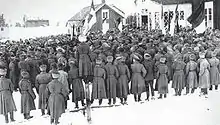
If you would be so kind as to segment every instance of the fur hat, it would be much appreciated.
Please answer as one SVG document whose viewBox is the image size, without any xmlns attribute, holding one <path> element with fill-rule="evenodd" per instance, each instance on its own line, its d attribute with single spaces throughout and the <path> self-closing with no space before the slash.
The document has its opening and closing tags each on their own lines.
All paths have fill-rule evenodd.
<svg viewBox="0 0 220 125">
<path fill-rule="evenodd" d="M 161 63 L 165 63 L 166 59 L 165 57 L 161 57 L 160 60 Z"/>
<path fill-rule="evenodd" d="M 60 77 L 60 73 L 57 71 L 53 71 L 52 74 L 52 78 L 54 79 L 58 79 Z"/>
<path fill-rule="evenodd" d="M 206 53 L 204 52 L 200 52 L 199 55 L 200 58 L 205 58 Z"/>
<path fill-rule="evenodd" d="M 24 78 L 29 78 L 30 76 L 28 72 L 26 71 L 22 71 L 21 73 L 21 77 Z"/>
<path fill-rule="evenodd" d="M 70 64 L 75 64 L 76 63 L 76 59 L 75 58 L 70 58 L 68 61 L 70 66 Z"/>
<path fill-rule="evenodd" d="M 189 59 L 190 60 L 195 60 L 196 58 L 195 54 L 190 54 Z"/>
<path fill-rule="evenodd" d="M 79 41 L 82 42 L 86 42 L 87 40 L 86 36 L 82 35 L 81 34 L 78 38 Z"/>
<path fill-rule="evenodd" d="M 7 74 L 7 70 L 3 68 L 0 68 L 0 74 L 1 76 L 5 76 Z"/>
<path fill-rule="evenodd" d="M 145 53 L 144 55 L 144 59 L 148 59 L 147 60 L 152 58 L 150 54 L 149 53 Z"/>
<path fill-rule="evenodd" d="M 101 64 L 102 63 L 102 59 L 98 58 L 96 60 L 96 64 Z"/>
<path fill-rule="evenodd" d="M 113 60 L 113 56 L 107 56 L 107 62 L 112 62 Z"/>
<path fill-rule="evenodd" d="M 41 65 L 40 66 L 40 70 L 42 71 L 46 71 L 47 67 L 47 65 L 43 64 Z"/>
</svg>

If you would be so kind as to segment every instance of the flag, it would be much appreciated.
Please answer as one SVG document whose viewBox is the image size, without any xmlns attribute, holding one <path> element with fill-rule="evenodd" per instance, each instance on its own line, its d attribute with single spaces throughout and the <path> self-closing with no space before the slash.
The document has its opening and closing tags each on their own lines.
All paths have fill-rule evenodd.
<svg viewBox="0 0 220 125">
<path fill-rule="evenodd" d="M 93 0 L 92 0 L 91 9 L 89 14 L 88 14 L 83 22 L 84 22 L 83 29 L 83 35 L 87 35 L 87 34 L 92 27 L 96 22 L 96 18 L 95 9 L 94 5 Z"/>
<path fill-rule="evenodd" d="M 170 34 L 173 36 L 176 31 L 177 31 L 179 27 L 178 24 L 179 26 L 178 21 L 178 16 L 179 16 L 178 12 L 178 8 L 179 4 L 177 4 L 175 11 L 175 18 L 173 18 L 171 23 Z"/>
<path fill-rule="evenodd" d="M 178 33 L 179 33 L 179 12 L 178 11 L 179 3 L 178 3 L 176 8 L 175 11 L 175 31 L 173 32 Z"/>
<path fill-rule="evenodd" d="M 164 18 L 163 5 L 163 1 L 161 1 L 161 29 L 163 34 L 165 34 L 164 22 Z"/>
<path fill-rule="evenodd" d="M 134 0 L 134 3 L 136 7 L 137 5 L 137 0 Z"/>
<path fill-rule="evenodd" d="M 199 3 L 201 4 L 197 7 L 199 8 L 197 8 L 192 12 L 191 16 L 187 19 L 189 23 L 191 23 L 193 28 L 195 28 L 199 26 L 203 21 L 205 17 L 205 1 L 203 0 Z"/>
</svg>

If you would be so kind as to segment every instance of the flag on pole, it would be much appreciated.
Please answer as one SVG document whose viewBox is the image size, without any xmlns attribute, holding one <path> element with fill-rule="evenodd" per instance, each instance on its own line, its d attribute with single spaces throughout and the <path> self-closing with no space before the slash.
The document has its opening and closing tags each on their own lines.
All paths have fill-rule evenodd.
<svg viewBox="0 0 220 125">
<path fill-rule="evenodd" d="M 178 16 L 179 16 L 178 12 L 178 8 L 179 4 L 177 4 L 175 11 L 175 18 L 173 18 L 171 23 L 170 34 L 173 36 L 177 29 L 178 28 L 180 27 L 176 25 L 178 25 Z"/>
<path fill-rule="evenodd" d="M 93 0 L 92 0 L 90 12 L 86 17 L 84 22 L 83 29 L 83 35 L 87 35 L 87 34 L 92 27 L 96 22 L 96 17 L 94 4 Z"/>
<path fill-rule="evenodd" d="M 176 8 L 175 11 L 175 29 L 174 33 L 179 33 L 179 12 L 178 11 L 179 3 L 178 3 Z"/>
<path fill-rule="evenodd" d="M 191 23 L 193 28 L 195 28 L 199 26 L 203 21 L 205 17 L 205 1 L 203 0 L 199 3 L 201 4 L 195 9 L 196 10 L 192 12 L 191 16 L 187 19 L 189 23 Z"/>
</svg>

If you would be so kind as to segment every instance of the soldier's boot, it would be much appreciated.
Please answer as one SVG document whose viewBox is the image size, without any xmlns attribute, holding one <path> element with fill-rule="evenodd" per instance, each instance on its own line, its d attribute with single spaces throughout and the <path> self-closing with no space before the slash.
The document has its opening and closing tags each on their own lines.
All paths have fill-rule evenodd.
<svg viewBox="0 0 220 125">
<path fill-rule="evenodd" d="M 45 114 L 45 110 L 43 109 L 41 109 L 42 116 L 46 115 Z"/>
<path fill-rule="evenodd" d="M 54 123 L 54 119 L 52 117 L 50 123 L 53 124 Z"/>
<path fill-rule="evenodd" d="M 55 125 L 58 125 L 59 123 L 59 122 L 58 118 L 55 118 Z"/>
<path fill-rule="evenodd" d="M 108 99 L 108 104 L 111 105 L 111 99 Z"/>
<path fill-rule="evenodd" d="M 186 87 L 186 94 L 185 95 L 189 94 L 190 89 L 188 88 L 190 87 Z"/>
<path fill-rule="evenodd" d="M 181 96 L 182 90 L 179 90 L 178 93 L 179 96 Z"/>
<path fill-rule="evenodd" d="M 79 108 L 78 103 L 78 101 L 75 101 L 75 109 L 78 109 Z"/>
<path fill-rule="evenodd" d="M 113 98 L 113 105 L 117 104 L 116 103 L 116 98 Z"/>
<path fill-rule="evenodd" d="M 215 90 L 218 90 L 218 85 L 215 85 Z"/>
<path fill-rule="evenodd" d="M 124 104 L 123 102 L 123 98 L 120 98 L 120 100 L 121 102 L 119 103 Z"/>
<path fill-rule="evenodd" d="M 127 101 L 127 97 L 125 97 L 124 100 L 124 104 L 127 105 L 128 105 Z"/>
<path fill-rule="evenodd" d="M 138 94 L 138 102 L 142 101 L 141 98 L 141 94 Z"/>
<path fill-rule="evenodd" d="M 5 123 L 9 123 L 8 114 L 6 114 L 5 117 Z"/>
<path fill-rule="evenodd" d="M 178 89 L 175 89 L 175 96 L 178 96 Z"/>
<path fill-rule="evenodd" d="M 191 90 L 191 94 L 193 94 L 195 90 L 195 88 L 192 88 Z"/>
<path fill-rule="evenodd" d="M 33 116 L 30 116 L 30 113 L 27 113 L 25 114 L 26 118 L 24 119 L 28 119 L 26 120 L 33 118 Z"/>
<path fill-rule="evenodd" d="M 212 90 L 213 88 L 213 86 L 211 84 L 209 90 Z"/>
<path fill-rule="evenodd" d="M 99 100 L 99 105 L 103 104 L 102 103 L 102 99 Z"/>
<path fill-rule="evenodd" d="M 162 94 L 160 94 L 160 97 L 159 95 L 158 99 L 162 99 Z"/>
<path fill-rule="evenodd" d="M 137 96 L 138 95 L 134 94 L 134 99 L 136 103 L 137 101 Z"/>
<path fill-rule="evenodd" d="M 81 105 L 84 106 L 85 106 L 84 100 L 81 100 Z"/>
<path fill-rule="evenodd" d="M 10 118 L 11 122 L 14 122 L 15 121 L 14 117 L 14 113 L 12 112 L 10 112 Z"/>
<path fill-rule="evenodd" d="M 168 97 L 167 96 L 167 94 L 164 94 L 164 98 Z"/>
</svg>

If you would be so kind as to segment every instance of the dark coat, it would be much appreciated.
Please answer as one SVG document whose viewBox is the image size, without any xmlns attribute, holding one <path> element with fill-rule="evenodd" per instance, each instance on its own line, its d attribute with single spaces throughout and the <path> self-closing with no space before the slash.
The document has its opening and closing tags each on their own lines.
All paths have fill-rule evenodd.
<svg viewBox="0 0 220 125">
<path fill-rule="evenodd" d="M 138 63 L 135 63 L 131 65 L 132 76 L 131 81 L 131 93 L 134 94 L 140 94 L 146 90 L 144 90 L 145 86 L 145 82 L 144 78 L 146 74 L 146 70 L 143 65 Z"/>
<path fill-rule="evenodd" d="M 130 79 L 130 72 L 128 66 L 122 63 L 119 63 L 117 66 L 119 74 L 118 82 L 117 87 L 117 97 L 121 98 L 123 97 L 127 97 L 127 96 L 129 93 L 129 86 L 128 86 Z"/>
<path fill-rule="evenodd" d="M 185 68 L 186 64 L 182 61 L 175 61 L 173 64 L 172 68 L 173 70 L 174 75 L 173 73 L 173 75 L 172 88 L 180 90 L 184 89 L 185 85 Z"/>
<path fill-rule="evenodd" d="M 166 64 L 162 64 L 162 63 L 158 65 L 157 77 L 158 91 L 159 94 L 167 94 L 168 92 L 168 80 L 169 72 L 168 68 Z"/>
<path fill-rule="evenodd" d="M 106 97 L 105 82 L 106 77 L 106 73 L 104 69 L 100 66 L 98 66 L 96 65 L 94 69 L 94 75 L 92 89 L 92 99 L 105 99 Z"/>
<path fill-rule="evenodd" d="M 21 113 L 30 113 L 31 110 L 35 110 L 36 109 L 35 105 L 34 100 L 36 97 L 36 96 L 32 89 L 32 86 L 30 81 L 26 79 L 21 79 L 21 81 L 19 83 L 19 87 L 21 94 Z"/>
<path fill-rule="evenodd" d="M 9 71 L 10 69 L 9 77 L 14 86 L 14 88 L 18 88 L 19 78 L 20 73 L 18 67 L 18 61 L 16 60 L 12 61 L 11 61 L 9 65 Z"/>
<path fill-rule="evenodd" d="M 39 95 L 38 108 L 41 109 L 45 109 L 46 107 L 46 94 L 45 92 L 47 84 L 52 80 L 51 75 L 52 74 L 42 72 L 41 73 L 37 75 L 35 82 L 35 86 L 37 89 Z"/>
<path fill-rule="evenodd" d="M 13 87 L 11 80 L 4 78 L 0 78 L 0 114 L 1 114 L 5 115 L 10 112 L 17 111 L 14 100 L 12 95 Z"/>
<path fill-rule="evenodd" d="M 62 113 L 66 112 L 65 111 L 65 98 L 66 98 L 68 93 L 64 87 L 62 83 L 61 83 L 57 80 L 53 80 L 47 85 L 46 89 L 46 93 L 48 100 L 48 105 L 50 113 L 51 118 L 57 118 L 61 117 Z"/>
<path fill-rule="evenodd" d="M 82 81 L 83 80 L 79 78 L 78 69 L 77 67 L 71 67 L 69 72 L 68 73 L 68 79 L 69 83 L 72 87 L 72 102 L 81 101 L 79 100 L 84 100 L 85 98 L 85 94 L 83 85 Z"/>
<path fill-rule="evenodd" d="M 76 57 L 78 61 L 79 65 L 78 63 L 79 67 L 79 75 L 80 77 L 84 76 L 88 76 L 92 75 L 92 67 L 90 57 L 91 50 L 90 52 L 89 44 L 88 46 L 86 43 L 81 43 L 77 49 L 77 52 Z"/>
<path fill-rule="evenodd" d="M 145 77 L 145 81 L 150 81 L 154 80 L 155 76 L 154 78 L 154 69 L 155 61 L 153 59 L 149 60 L 146 60 L 146 58 L 143 62 L 144 68 L 145 66 L 146 72 L 147 72 Z"/>
<path fill-rule="evenodd" d="M 119 76 L 118 70 L 117 70 L 116 66 L 111 64 L 112 63 L 107 63 L 105 66 L 107 80 L 106 78 L 106 88 L 107 96 L 109 99 L 112 98 L 116 98 L 116 86 L 118 83 L 117 79 Z"/>
</svg>

